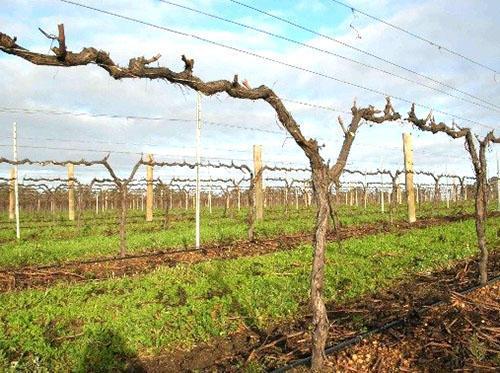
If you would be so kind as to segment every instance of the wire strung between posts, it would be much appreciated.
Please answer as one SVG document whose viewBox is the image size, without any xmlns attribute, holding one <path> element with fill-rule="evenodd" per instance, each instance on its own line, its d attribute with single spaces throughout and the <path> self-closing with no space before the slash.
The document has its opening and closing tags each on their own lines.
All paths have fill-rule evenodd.
<svg viewBox="0 0 500 373">
<path fill-rule="evenodd" d="M 228 0 L 234 3 L 270 17 L 293 26 L 299 29 L 336 43 L 361 53 L 398 68 L 410 73 L 418 76 L 465 95 L 492 106 L 498 107 L 497 105 L 464 91 L 429 76 L 406 67 L 362 49 L 354 46 L 344 41 L 335 38 L 324 33 L 321 33 L 317 31 L 280 16 L 275 15 L 258 8 L 236 0 Z M 351 8 L 354 12 L 354 8 Z"/>
<path fill-rule="evenodd" d="M 112 114 L 79 112 L 65 111 L 61 111 L 49 109 L 14 108 L 4 107 L 0 107 L 0 112 L 11 113 L 38 114 L 63 115 L 68 115 L 78 117 L 82 116 L 96 118 L 119 119 L 131 120 L 154 121 L 179 122 L 194 122 L 194 119 L 186 118 L 169 118 L 161 116 L 153 117 L 129 115 L 122 115 Z M 203 120 L 204 125 L 205 124 L 216 126 L 262 132 L 282 135 L 286 132 L 283 130 L 277 131 L 254 127 L 249 127 L 241 125 L 220 122 L 207 120 Z"/>
<path fill-rule="evenodd" d="M 36 149 L 53 150 L 78 151 L 94 153 L 120 154 L 137 155 L 142 155 L 144 152 L 138 152 L 124 151 L 105 149 L 94 149 L 72 148 L 56 147 L 40 146 L 22 145 L 18 145 L 18 148 Z M 251 161 L 251 159 L 234 158 L 218 157 L 212 157 L 204 156 L 203 159 L 212 160 L 218 160 L 241 161 Z M 148 152 L 155 156 L 164 156 L 168 157 L 179 156 L 173 154 L 155 153 Z M 276 163 L 287 164 L 294 164 L 296 163 L 281 161 L 276 161 Z M 11 147 L 11 145 L 4 144 L 0 144 L 0 147 Z"/>
<path fill-rule="evenodd" d="M 166 0 L 159 0 L 160 2 L 194 12 L 205 16 L 232 24 L 276 38 L 319 52 L 365 67 L 420 86 L 476 106 L 490 110 L 500 112 L 500 106 L 463 91 L 439 81 L 418 73 L 412 70 L 405 68 L 405 70 L 426 78 L 445 87 L 453 90 L 487 104 L 488 106 L 449 93 L 445 91 L 405 77 L 386 70 L 339 54 L 326 49 L 317 47 L 307 43 L 265 30 L 210 13 L 183 5 Z"/>
<path fill-rule="evenodd" d="M 0 163 L 4 163 L 12 165 L 34 165 L 47 166 L 51 165 L 56 166 L 66 166 L 70 164 L 82 166 L 86 166 L 88 167 L 96 165 L 104 165 L 109 157 L 109 155 L 100 160 L 94 161 L 88 161 L 83 159 L 77 160 L 66 160 L 62 161 L 50 160 L 31 160 L 27 158 L 15 161 L 0 156 Z"/>
<path fill-rule="evenodd" d="M 360 84 L 355 83 L 307 68 L 299 66 L 273 58 L 265 56 L 246 50 L 211 40 L 201 36 L 177 30 L 121 14 L 114 12 L 94 7 L 71 0 L 60 0 L 58 1 L 111 16 L 147 26 L 153 28 L 182 36 L 191 38 L 213 45 L 257 58 L 297 70 L 305 72 L 327 79 L 335 81 L 379 95 L 393 98 L 411 105 L 414 104 L 419 107 L 445 115 L 452 118 L 455 118 L 487 128 L 494 129 L 494 127 L 457 115 L 446 112 L 442 110 L 434 109 L 430 106 L 414 102 L 405 98 L 387 93 L 373 88 L 366 87 Z"/>
<path fill-rule="evenodd" d="M 441 51 L 445 51 L 449 53 L 492 72 L 496 75 L 500 73 L 497 70 L 464 55 L 449 48 L 421 36 L 413 32 L 407 30 L 401 27 L 386 21 L 380 18 L 363 11 L 348 4 L 342 2 L 338 0 L 329 0 L 349 9 L 386 25 L 397 30 L 406 34 L 412 37 L 420 40 L 432 46 L 437 48 Z"/>
<path fill-rule="evenodd" d="M 116 142 L 104 140 L 100 140 L 95 137 L 89 137 L 93 143 L 98 143 L 115 145 L 140 146 L 165 147 L 165 144 L 144 143 L 124 142 Z M 38 138 L 28 137 L 24 137 L 21 139 L 25 140 L 38 141 L 42 140 L 47 141 L 64 142 L 68 142 L 83 143 L 88 144 L 89 140 L 76 140 L 72 139 L 52 138 L 44 138 L 36 137 Z M 247 151 L 238 149 L 230 148 L 220 148 L 208 147 L 204 147 L 201 149 L 209 151 L 213 150 L 218 151 L 223 151 L 231 153 L 247 153 Z M 193 149 L 193 147 L 183 146 L 176 146 L 168 145 L 168 148 L 191 150 Z"/>
</svg>

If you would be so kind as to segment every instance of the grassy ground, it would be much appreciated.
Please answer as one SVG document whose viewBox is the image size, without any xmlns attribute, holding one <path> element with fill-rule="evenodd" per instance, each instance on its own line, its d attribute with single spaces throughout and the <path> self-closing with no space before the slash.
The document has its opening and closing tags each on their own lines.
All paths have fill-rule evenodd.
<svg viewBox="0 0 500 373">
<path fill-rule="evenodd" d="M 244 325 L 256 328 L 266 328 L 273 324 L 290 320 L 302 314 L 307 303 L 311 249 L 308 244 L 294 250 L 256 257 L 206 262 L 195 265 L 160 269 L 144 275 L 75 285 L 61 284 L 46 290 L 32 290 L 0 295 L 0 369 L 7 370 L 11 364 L 18 364 L 19 370 L 33 371 L 41 367 L 51 371 L 87 371 L 91 367 L 96 371 L 124 370 L 127 358 L 154 354 L 176 348 L 189 348 L 197 343 L 234 332 Z M 383 234 L 345 241 L 342 251 L 334 244 L 328 246 L 325 295 L 327 300 L 342 301 L 374 290 L 415 272 L 428 271 L 448 265 L 453 261 L 476 254 L 474 227 L 473 220 L 399 234 Z M 492 218 L 488 227 L 488 240 L 491 248 L 500 246 L 496 231 L 500 218 Z"/>
<path fill-rule="evenodd" d="M 68 260 L 83 259 L 114 255 L 118 254 L 119 240 L 115 212 L 108 212 L 97 217 L 90 211 L 83 214 L 81 227 L 77 228 L 77 223 L 67 221 L 65 213 L 59 213 L 53 216 L 33 213 L 22 215 L 22 237 L 19 243 L 15 239 L 13 223 L 8 221 L 6 215 L 0 216 L 0 267 L 12 267 L 33 264 L 50 264 Z M 161 211 L 157 211 L 155 221 L 146 224 L 143 214 L 139 211 L 130 211 L 127 231 L 128 253 L 135 253 L 159 249 L 192 247 L 194 243 L 194 211 L 172 210 L 172 220 L 167 230 L 162 227 Z M 246 210 L 229 212 L 231 216 L 223 217 L 223 211 L 218 209 L 211 215 L 204 211 L 201 222 L 201 231 L 202 243 L 220 243 L 225 244 L 247 237 Z M 291 208 L 287 216 L 282 208 L 266 210 L 265 221 L 257 224 L 256 237 L 265 237 L 304 232 L 311 232 L 314 226 L 314 208 L 295 210 Z M 339 214 L 344 225 L 362 224 L 389 219 L 389 213 L 381 214 L 379 206 L 369 206 L 366 210 L 361 207 L 341 206 Z M 432 204 L 422 205 L 418 212 L 420 218 L 452 214 L 458 212 L 457 207 L 447 209 L 445 205 L 435 208 Z M 400 205 L 393 218 L 401 220 L 405 218 L 405 206 Z M 472 211 L 472 207 L 469 203 L 465 211 Z"/>
</svg>

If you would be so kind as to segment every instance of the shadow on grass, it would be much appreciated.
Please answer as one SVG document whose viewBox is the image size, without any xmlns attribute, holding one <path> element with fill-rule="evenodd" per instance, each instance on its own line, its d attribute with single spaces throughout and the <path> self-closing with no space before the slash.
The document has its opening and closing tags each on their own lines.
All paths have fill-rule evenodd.
<svg viewBox="0 0 500 373">
<path fill-rule="evenodd" d="M 78 371 L 81 372 L 91 372 L 95 373 L 108 372 L 147 372 L 137 358 L 135 353 L 131 349 L 127 347 L 123 338 L 113 330 L 105 328 L 94 332 L 89 343 L 84 350 Z"/>
</svg>

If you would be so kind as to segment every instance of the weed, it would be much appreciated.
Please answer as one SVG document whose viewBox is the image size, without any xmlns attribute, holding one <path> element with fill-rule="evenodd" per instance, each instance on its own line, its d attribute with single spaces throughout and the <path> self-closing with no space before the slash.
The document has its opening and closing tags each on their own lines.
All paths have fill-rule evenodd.
<svg viewBox="0 0 500 373">
<path fill-rule="evenodd" d="M 474 335 L 470 338 L 469 345 L 469 349 L 474 358 L 478 361 L 481 361 L 485 358 L 487 351 L 486 347 L 483 342 L 481 342 L 478 338 L 476 334 L 472 334 Z"/>
</svg>

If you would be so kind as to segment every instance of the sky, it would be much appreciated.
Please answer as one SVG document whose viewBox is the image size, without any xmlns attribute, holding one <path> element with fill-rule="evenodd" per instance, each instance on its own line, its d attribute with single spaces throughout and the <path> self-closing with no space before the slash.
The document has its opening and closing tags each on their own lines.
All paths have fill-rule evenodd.
<svg viewBox="0 0 500 373">
<path fill-rule="evenodd" d="M 265 83 L 282 98 L 330 107 L 326 110 L 284 101 L 306 136 L 319 139 L 325 160 L 335 160 L 342 141 L 342 132 L 337 120 L 340 114 L 347 124 L 354 99 L 361 108 L 370 105 L 383 109 L 386 93 L 393 97 L 394 108 L 405 118 L 412 102 L 419 104 L 417 115 L 426 117 L 431 107 L 437 119 L 470 127 L 483 137 L 490 128 L 500 134 L 500 77 L 488 70 L 400 32 L 329 0 L 237 0 L 328 36 L 324 38 L 269 17 L 229 0 L 174 0 L 170 2 L 277 34 L 313 47 L 304 46 L 156 0 L 74 0 L 81 3 L 188 34 L 182 35 L 117 18 L 56 0 L 12 0 L 4 3 L 0 12 L 0 32 L 17 37 L 20 46 L 48 54 L 51 42 L 38 31 L 39 27 L 49 33 L 57 33 L 57 23 L 65 23 L 67 47 L 74 52 L 90 46 L 109 52 L 115 62 L 126 65 L 131 57 L 162 55 L 159 64 L 180 71 L 184 66 L 179 56 L 183 54 L 195 59 L 194 73 L 205 80 L 230 79 L 237 74 L 255 87 Z M 195 160 L 196 95 L 193 91 L 161 81 L 133 80 L 115 81 L 95 65 L 69 68 L 35 66 L 16 57 L 0 54 L 0 156 L 12 158 L 12 122 L 18 125 L 19 157 L 35 159 L 101 159 L 109 150 L 111 162 L 121 176 L 126 176 L 142 153 L 154 153 L 157 160 Z M 406 29 L 500 71 L 499 23 L 500 3 L 496 0 L 434 0 L 418 1 L 384 0 L 349 0 L 350 5 Z M 307 157 L 280 126 L 272 109 L 266 103 L 237 100 L 221 95 L 201 98 L 202 129 L 201 134 L 203 160 L 252 164 L 252 145 L 262 144 L 264 164 L 294 167 L 307 166 Z M 349 158 L 348 168 L 372 171 L 377 168 L 403 168 L 402 132 L 413 133 L 415 169 L 472 176 L 472 168 L 462 140 L 453 140 L 442 134 L 422 133 L 403 121 L 379 125 L 364 124 L 359 130 Z M 20 176 L 62 176 L 66 172 L 60 168 L 20 167 Z M 196 39 L 192 35 L 299 67 L 292 68 Z M 194 176 L 193 170 L 163 169 L 155 174 L 165 178 Z M 105 170 L 78 167 L 76 177 L 86 181 L 94 176 L 105 176 Z M 496 174 L 497 147 L 492 146 L 488 153 L 490 175 Z M 39 110 L 62 112 L 115 115 L 120 118 L 40 113 Z M 201 177 L 221 177 L 222 171 L 206 168 Z M 0 173 L 7 176 L 8 168 L 0 164 Z M 420 74 L 416 75 L 395 66 L 396 64 Z M 354 63 L 332 53 L 361 62 Z M 223 171 L 238 178 L 237 172 Z M 160 118 L 152 120 L 123 117 Z M 382 72 L 359 63 L 387 71 Z M 32 109 L 31 113 L 16 109 Z"/>
</svg>

